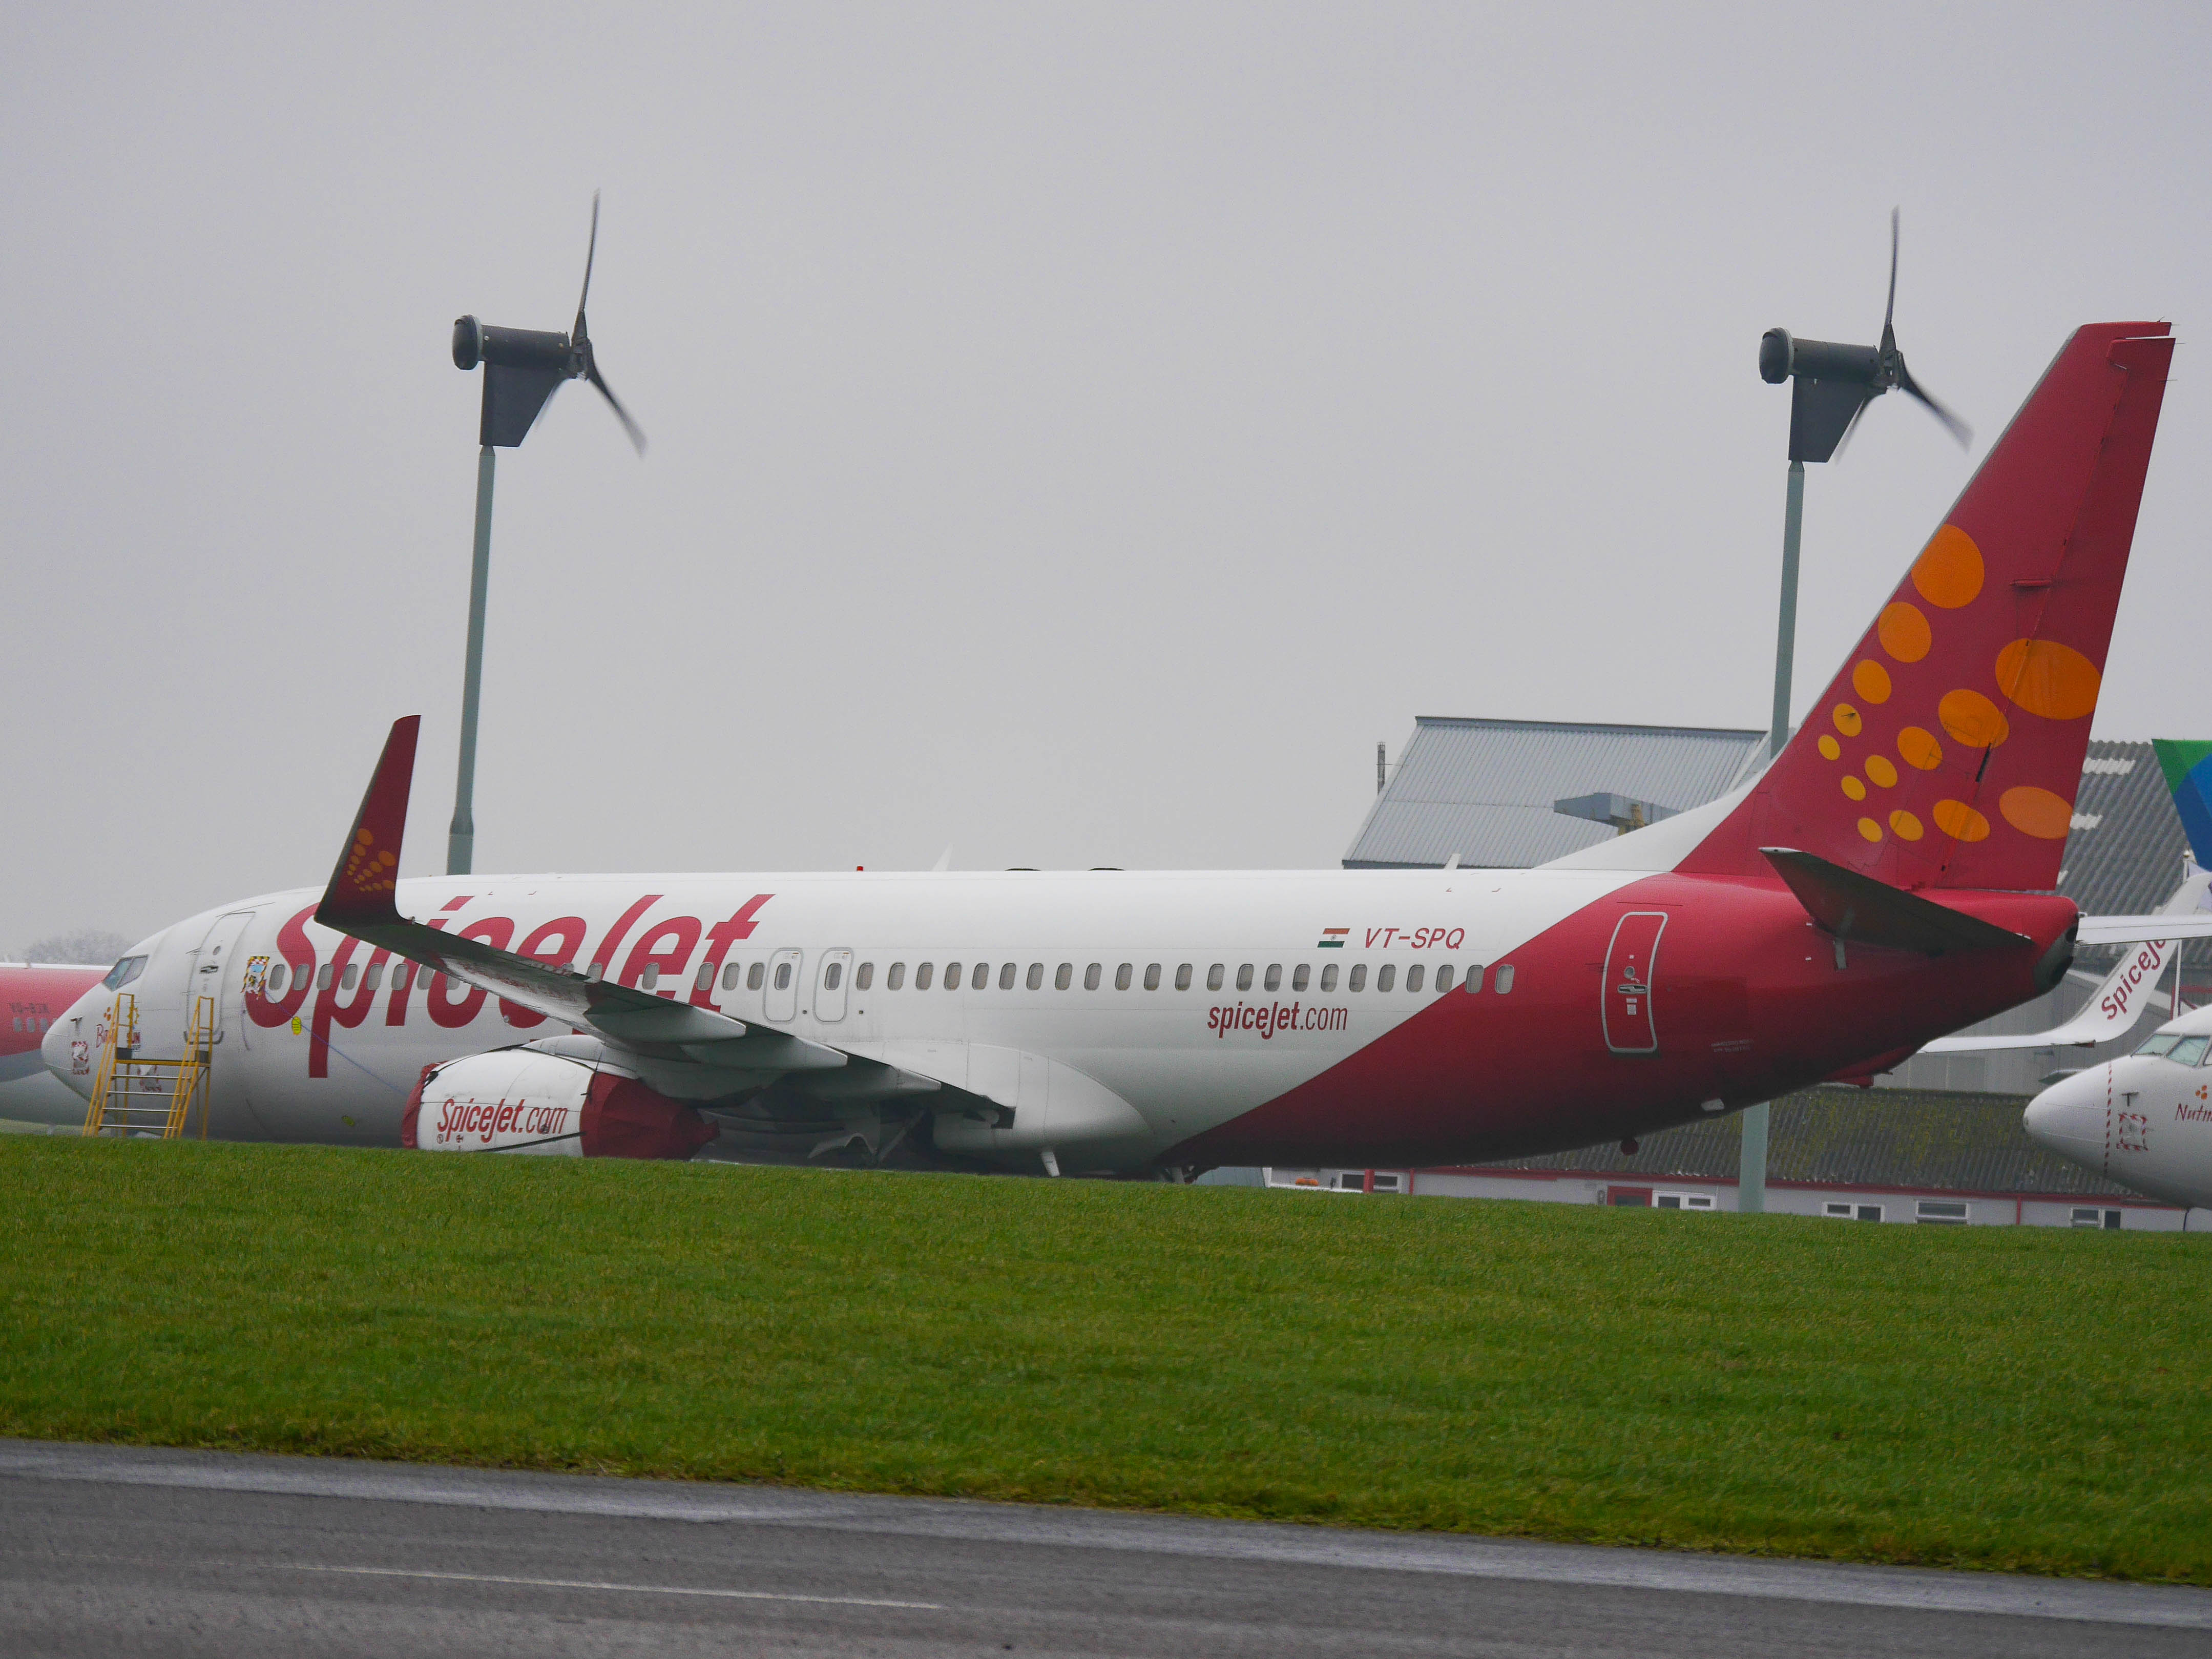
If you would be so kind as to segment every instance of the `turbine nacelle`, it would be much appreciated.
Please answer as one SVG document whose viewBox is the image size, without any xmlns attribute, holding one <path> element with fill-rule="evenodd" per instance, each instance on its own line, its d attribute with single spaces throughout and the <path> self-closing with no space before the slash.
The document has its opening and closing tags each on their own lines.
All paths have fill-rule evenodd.
<svg viewBox="0 0 2212 1659">
<path fill-rule="evenodd" d="M 647 445 L 644 435 L 600 374 L 587 330 L 586 307 L 596 246 L 599 198 L 595 191 L 586 265 L 578 309 L 571 331 L 561 333 L 489 325 L 470 314 L 455 320 L 451 347 L 456 367 L 466 372 L 483 365 L 486 373 L 479 441 L 485 447 L 519 447 L 554 392 L 565 380 L 586 380 L 604 396 L 641 456 Z"/>
<path fill-rule="evenodd" d="M 1880 345 L 1868 346 L 1796 338 L 1783 328 L 1770 329 L 1761 338 L 1759 354 L 1759 373 L 1769 384 L 1794 381 L 1790 458 L 1794 462 L 1826 462 L 1838 453 L 1868 404 L 1891 389 L 1901 390 L 1924 405 L 1963 446 L 1970 441 L 1972 428 L 1915 381 L 1896 343 L 1893 321 L 1899 243 L 1899 216 L 1892 210 L 1893 245 L 1888 298 Z"/>
</svg>

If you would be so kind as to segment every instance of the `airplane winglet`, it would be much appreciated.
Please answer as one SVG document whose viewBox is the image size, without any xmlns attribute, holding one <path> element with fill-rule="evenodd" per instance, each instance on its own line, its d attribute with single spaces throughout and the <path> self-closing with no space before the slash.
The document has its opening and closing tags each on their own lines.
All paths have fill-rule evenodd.
<svg viewBox="0 0 2212 1659">
<path fill-rule="evenodd" d="M 399 921 L 394 899 L 421 716 L 410 714 L 394 721 L 349 835 L 316 915 L 318 922 L 342 932 Z"/>
</svg>

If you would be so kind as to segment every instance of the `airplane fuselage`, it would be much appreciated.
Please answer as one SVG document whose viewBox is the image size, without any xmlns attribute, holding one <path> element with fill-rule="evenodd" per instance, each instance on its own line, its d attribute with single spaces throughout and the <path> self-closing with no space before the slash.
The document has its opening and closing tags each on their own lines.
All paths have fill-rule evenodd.
<svg viewBox="0 0 2212 1659">
<path fill-rule="evenodd" d="M 1417 872 L 982 872 L 434 878 L 400 883 L 399 910 L 460 935 L 880 1061 L 945 1088 L 924 1100 L 940 1150 L 988 1161 L 1122 1170 L 1241 1163 L 1427 1164 L 1591 1145 L 1741 1105 L 1866 1064 L 2033 996 L 2075 911 L 2056 897 L 1963 892 L 1951 904 L 2029 936 L 2031 946 L 1963 959 L 1836 943 L 1779 880 L 1555 868 Z M 296 890 L 203 913 L 139 947 L 149 959 L 131 984 L 146 1054 L 175 1052 L 195 995 L 217 999 L 210 1129 L 222 1138 L 397 1144 L 405 1101 L 425 1066 L 560 1033 L 552 1022 L 313 922 L 320 890 Z M 48 1036 L 48 1064 L 87 1092 L 111 994 L 89 993 Z"/>
</svg>

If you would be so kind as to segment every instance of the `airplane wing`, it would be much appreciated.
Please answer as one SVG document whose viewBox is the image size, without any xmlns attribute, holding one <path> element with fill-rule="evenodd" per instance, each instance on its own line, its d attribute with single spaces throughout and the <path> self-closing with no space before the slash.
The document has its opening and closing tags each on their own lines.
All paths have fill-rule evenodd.
<svg viewBox="0 0 2212 1659">
<path fill-rule="evenodd" d="M 558 1021 L 629 1048 L 689 1059 L 725 1072 L 779 1073 L 843 1067 L 848 1056 L 835 1048 L 578 971 L 455 937 L 398 915 L 394 897 L 420 716 L 396 720 L 315 919 L 324 925 Z"/>
<path fill-rule="evenodd" d="M 1920 1052 L 1932 1054 L 1968 1053 L 2068 1046 L 2090 1047 L 2118 1039 L 2133 1029 L 2152 1001 L 2157 981 L 2185 938 L 2212 935 L 2212 875 L 2191 866 L 2188 876 L 2158 915 L 2142 917 L 2082 917 L 2078 939 L 2081 943 L 2134 943 L 2141 948 L 2124 956 L 2070 1020 L 2043 1032 L 2001 1036 L 1954 1036 L 1927 1043 Z"/>
</svg>

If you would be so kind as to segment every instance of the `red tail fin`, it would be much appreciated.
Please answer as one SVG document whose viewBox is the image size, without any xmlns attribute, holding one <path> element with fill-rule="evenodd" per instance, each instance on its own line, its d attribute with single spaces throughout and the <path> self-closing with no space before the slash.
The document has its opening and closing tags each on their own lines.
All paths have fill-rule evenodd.
<svg viewBox="0 0 2212 1659">
<path fill-rule="evenodd" d="M 1746 799 L 1679 867 L 1687 873 L 1769 874 L 1760 847 L 1801 848 L 1898 886 L 2045 890 L 2056 886 L 2173 346 L 2166 324 L 2107 324 L 2081 327 L 2069 341 L 1795 737 Z"/>
<path fill-rule="evenodd" d="M 316 914 L 318 922 L 341 931 L 352 927 L 398 921 L 394 896 L 421 717 L 405 716 L 394 722 L 358 813 L 355 825 Z"/>
</svg>

